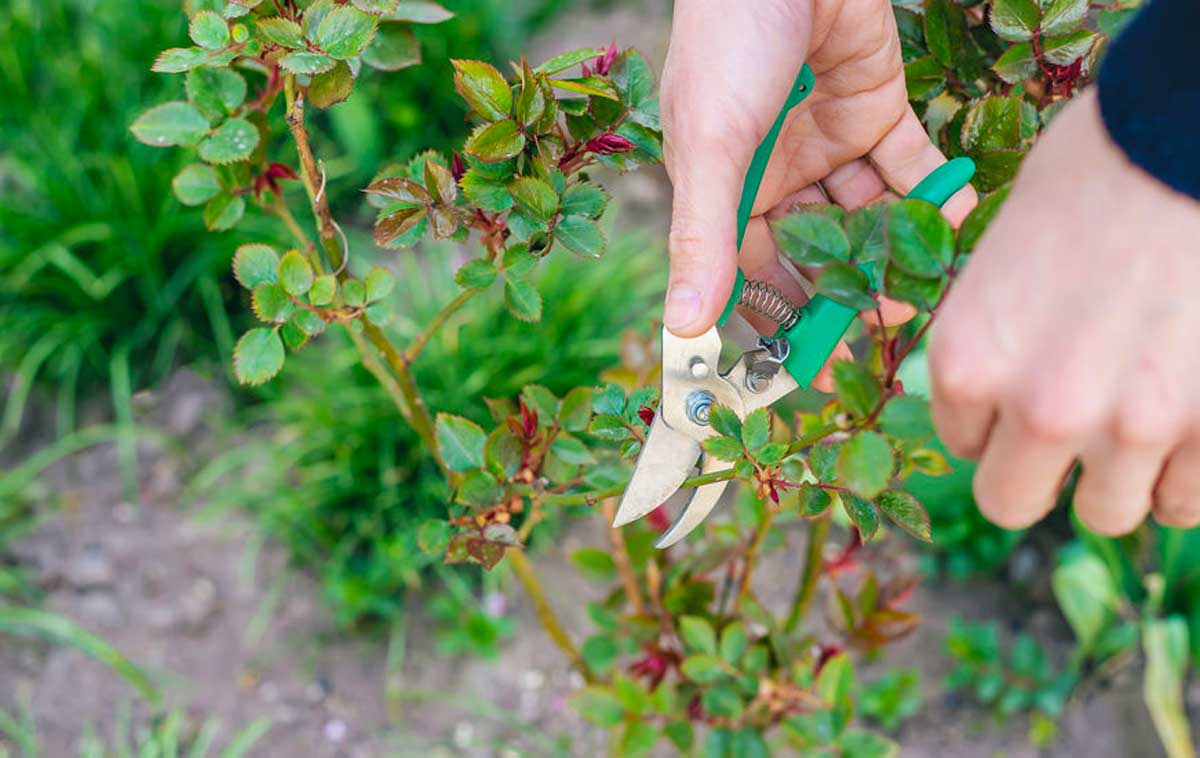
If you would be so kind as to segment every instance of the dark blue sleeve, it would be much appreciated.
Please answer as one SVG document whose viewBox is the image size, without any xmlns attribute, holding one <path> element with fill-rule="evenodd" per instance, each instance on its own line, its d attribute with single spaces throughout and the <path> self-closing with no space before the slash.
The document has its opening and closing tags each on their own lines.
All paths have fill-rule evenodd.
<svg viewBox="0 0 1200 758">
<path fill-rule="evenodd" d="M 1200 26 L 1200 0 L 1151 0 L 1110 45 L 1098 78 L 1099 100 L 1103 120 L 1110 135 L 1134 163 L 1175 190 L 1200 200 L 1200 59 L 1195 38 Z"/>
</svg>

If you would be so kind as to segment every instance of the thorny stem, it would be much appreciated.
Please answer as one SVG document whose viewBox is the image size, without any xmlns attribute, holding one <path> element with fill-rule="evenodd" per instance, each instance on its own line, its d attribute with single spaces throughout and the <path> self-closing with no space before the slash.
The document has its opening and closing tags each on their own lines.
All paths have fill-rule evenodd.
<svg viewBox="0 0 1200 758">
<path fill-rule="evenodd" d="M 533 604 L 535 613 L 550 638 L 568 660 L 571 666 L 575 669 L 589 682 L 594 681 L 594 677 L 579 651 L 551 608 L 541 583 L 523 550 L 517 549 L 507 550 L 508 562 Z"/>
<path fill-rule="evenodd" d="M 824 549 L 833 519 L 827 514 L 811 522 L 809 530 L 804 562 L 800 581 L 784 626 L 784 632 L 791 632 L 807 612 L 813 598 L 818 580 L 824 563 Z"/>
<path fill-rule="evenodd" d="M 751 577 L 755 567 L 761 545 L 774 519 L 774 512 L 768 510 L 759 525 L 745 553 L 743 561 L 743 569 L 739 581 L 733 609 L 735 613 L 739 610 L 743 599 L 749 590 Z"/>
<path fill-rule="evenodd" d="M 482 291 L 478 289 L 469 289 L 463 291 L 444 306 L 440 310 L 427 325 L 411 342 L 403 353 L 403 358 L 406 363 L 410 364 L 415 361 L 431 338 L 445 323 L 452 315 Z"/>
<path fill-rule="evenodd" d="M 645 614 L 645 608 L 635 574 L 629 558 L 626 544 L 621 530 L 611 526 L 616 512 L 616 503 L 614 498 L 608 498 L 603 501 L 601 505 L 608 533 L 609 540 L 613 549 L 613 558 L 627 598 L 633 613 L 638 616 Z"/>
<path fill-rule="evenodd" d="M 323 180 L 312 151 L 304 121 L 304 96 L 296 94 L 294 76 L 288 75 L 284 83 L 286 103 L 286 120 L 298 153 L 301 178 L 308 196 L 320 240 L 331 265 L 343 281 L 348 275 L 345 270 L 340 237 L 330 211 L 327 194 L 319 183 Z M 450 474 L 437 448 L 433 419 L 418 390 L 407 360 L 379 327 L 363 320 L 363 336 L 380 353 L 394 376 L 394 385 L 400 395 L 392 394 L 392 388 L 385 383 L 403 417 L 410 423 L 449 479 Z M 378 363 L 360 338 L 354 340 L 369 370 Z M 298 225 L 292 234 L 299 232 Z M 297 238 L 305 237 L 301 232 Z"/>
</svg>

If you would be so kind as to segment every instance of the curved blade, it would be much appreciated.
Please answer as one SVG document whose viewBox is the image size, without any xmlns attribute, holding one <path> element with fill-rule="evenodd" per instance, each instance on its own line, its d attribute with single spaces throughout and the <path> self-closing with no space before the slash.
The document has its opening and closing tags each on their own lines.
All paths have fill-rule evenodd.
<svg viewBox="0 0 1200 758">
<path fill-rule="evenodd" d="M 727 486 L 729 481 L 723 480 L 697 487 L 681 513 L 668 530 L 662 534 L 656 543 L 656 547 L 660 549 L 667 548 L 682 539 L 704 520 L 716 505 Z M 728 463 L 706 454 L 701 469 L 702 474 L 712 473 L 727 467 Z"/>
<path fill-rule="evenodd" d="M 694 466 L 701 451 L 700 444 L 691 438 L 667 426 L 660 413 L 655 417 L 615 516 L 613 526 L 619 527 L 641 518 L 663 503 L 676 492 Z"/>
</svg>

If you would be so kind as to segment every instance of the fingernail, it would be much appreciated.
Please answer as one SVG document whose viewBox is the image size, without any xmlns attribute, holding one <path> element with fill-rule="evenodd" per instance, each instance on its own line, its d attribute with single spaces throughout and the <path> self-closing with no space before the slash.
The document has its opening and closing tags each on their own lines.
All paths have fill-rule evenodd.
<svg viewBox="0 0 1200 758">
<path fill-rule="evenodd" d="M 669 288 L 664 311 L 664 324 L 673 331 L 686 327 L 697 319 L 700 313 L 701 301 L 699 290 L 687 284 L 674 284 Z"/>
</svg>

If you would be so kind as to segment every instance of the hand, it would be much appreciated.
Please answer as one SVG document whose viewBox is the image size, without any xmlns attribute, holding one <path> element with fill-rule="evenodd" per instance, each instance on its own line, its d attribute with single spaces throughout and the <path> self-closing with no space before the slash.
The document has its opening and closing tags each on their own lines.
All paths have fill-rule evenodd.
<svg viewBox="0 0 1200 758">
<path fill-rule="evenodd" d="M 1200 326 L 1200 203 L 1174 192 L 1133 166 L 1106 135 L 1095 95 L 1088 93 L 1066 107 L 1028 157 L 1006 203 L 976 249 L 938 317 L 931 346 L 934 419 L 951 452 L 980 460 L 974 481 L 981 512 L 1001 526 L 1020 529 L 1041 519 L 1053 507 L 1057 491 L 1078 457 L 1084 468 L 1074 496 L 1079 518 L 1094 531 L 1111 536 L 1133 530 L 1151 510 L 1164 525 L 1191 526 L 1200 522 L 1200 353 L 1195 342 Z"/>
<path fill-rule="evenodd" d="M 833 202 L 852 210 L 895 192 L 905 193 L 944 161 L 908 105 L 898 36 L 889 0 L 742 0 L 678 0 L 663 77 L 662 102 L 667 168 L 675 187 L 670 240 L 671 271 L 663 323 L 678 336 L 696 336 L 713 325 L 727 302 L 739 262 L 748 277 L 771 282 L 797 303 L 806 300 L 798 283 L 781 264 L 763 215 L 799 202 Z M 806 59 L 816 74 L 815 91 L 789 116 L 761 186 L 739 261 L 736 245 L 736 211 L 744 176 L 754 151 L 772 124 L 799 70 Z M 974 191 L 966 187 L 945 205 L 946 216 L 956 223 L 975 205 Z"/>
</svg>

